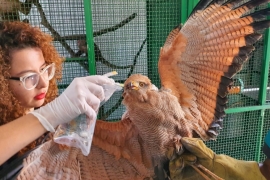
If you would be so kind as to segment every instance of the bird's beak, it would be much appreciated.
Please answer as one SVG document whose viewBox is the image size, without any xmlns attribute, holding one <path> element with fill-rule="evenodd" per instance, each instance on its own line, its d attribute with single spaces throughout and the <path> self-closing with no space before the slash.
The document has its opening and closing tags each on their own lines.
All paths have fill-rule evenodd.
<svg viewBox="0 0 270 180">
<path fill-rule="evenodd" d="M 127 87 L 128 89 L 137 90 L 139 90 L 139 83 L 134 81 L 133 81 L 129 83 L 128 82 Z"/>
</svg>

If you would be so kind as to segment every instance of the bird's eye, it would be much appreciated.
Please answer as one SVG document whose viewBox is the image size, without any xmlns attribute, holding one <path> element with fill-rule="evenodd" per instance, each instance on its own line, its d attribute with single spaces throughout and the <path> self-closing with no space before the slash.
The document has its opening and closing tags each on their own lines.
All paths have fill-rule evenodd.
<svg viewBox="0 0 270 180">
<path fill-rule="evenodd" d="M 144 87 L 145 84 L 142 82 L 140 82 L 139 85 L 140 87 Z"/>
</svg>

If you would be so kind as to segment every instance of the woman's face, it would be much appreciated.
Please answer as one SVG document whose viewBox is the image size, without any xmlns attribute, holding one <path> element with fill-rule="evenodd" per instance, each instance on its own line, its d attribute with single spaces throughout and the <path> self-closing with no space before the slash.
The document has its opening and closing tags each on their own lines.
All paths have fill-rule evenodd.
<svg viewBox="0 0 270 180">
<path fill-rule="evenodd" d="M 20 77 L 33 73 L 40 73 L 44 67 L 46 67 L 45 61 L 42 52 L 39 48 L 24 48 L 26 49 L 17 50 L 13 51 L 11 55 L 11 66 L 10 73 L 11 77 Z M 44 80 L 43 76 L 39 76 L 39 81 L 36 87 L 30 90 L 25 89 L 22 82 L 21 81 L 13 80 L 9 80 L 10 88 L 14 95 L 21 104 L 23 106 L 27 108 L 30 108 L 39 107 L 44 103 L 45 97 L 46 94 L 48 89 L 49 83 L 49 81 Z"/>
</svg>

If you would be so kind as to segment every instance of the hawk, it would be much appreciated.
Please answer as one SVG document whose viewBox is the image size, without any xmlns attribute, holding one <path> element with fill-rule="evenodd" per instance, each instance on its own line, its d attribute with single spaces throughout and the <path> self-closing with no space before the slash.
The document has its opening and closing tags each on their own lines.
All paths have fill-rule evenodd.
<svg viewBox="0 0 270 180">
<path fill-rule="evenodd" d="M 270 26 L 270 20 L 265 20 L 270 11 L 269 8 L 252 12 L 252 10 L 262 4 L 270 0 L 230 0 L 226 2 L 219 0 L 201 0 L 197 5 L 184 25 L 178 26 L 171 31 L 161 49 L 158 64 L 158 69 L 162 87 L 158 90 L 146 76 L 138 74 L 131 75 L 124 83 L 123 102 L 127 110 L 120 121 L 116 122 L 97 121 L 90 154 L 84 157 L 79 150 L 75 148 L 62 149 L 52 141 L 46 143 L 32 153 L 25 159 L 24 166 L 18 178 L 23 179 L 89 179 L 93 180 L 100 179 L 106 180 L 113 179 L 141 179 L 165 179 L 168 160 L 166 154 L 169 148 L 174 148 L 179 152 L 183 152 L 179 140 L 183 137 L 199 137 L 205 140 L 215 139 L 222 127 L 222 120 L 225 114 L 228 93 L 233 82 L 232 77 L 241 70 L 242 66 L 249 58 L 251 53 L 254 49 L 253 44 L 263 36 L 257 32 Z"/>
</svg>

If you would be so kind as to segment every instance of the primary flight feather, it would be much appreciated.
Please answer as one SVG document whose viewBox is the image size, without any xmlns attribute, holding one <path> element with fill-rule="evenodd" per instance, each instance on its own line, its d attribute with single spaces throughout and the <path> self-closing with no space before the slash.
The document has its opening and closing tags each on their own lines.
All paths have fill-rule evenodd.
<svg viewBox="0 0 270 180">
<path fill-rule="evenodd" d="M 269 0 L 251 0 L 247 1 L 233 0 L 226 2 L 219 0 L 201 0 L 194 9 L 187 21 L 182 27 L 178 26 L 172 30 L 160 51 L 158 67 L 162 88 L 158 90 L 147 77 L 139 74 L 131 75 L 124 84 L 123 103 L 127 109 L 120 122 L 113 122 L 97 121 L 90 155 L 85 158 L 77 148 L 62 149 L 52 141 L 46 143 L 36 150 L 25 160 L 24 167 L 20 175 L 19 179 L 112 179 L 166 179 L 165 171 L 167 162 L 166 153 L 169 148 L 175 148 L 178 152 L 182 151 L 179 141 L 182 137 L 199 137 L 205 140 L 215 139 L 222 127 L 222 120 L 225 115 L 225 111 L 228 93 L 232 84 L 232 78 L 242 67 L 254 49 L 252 45 L 263 36 L 257 32 L 270 26 L 270 21 L 265 19 L 270 13 L 270 8 L 268 8 L 250 13 L 250 11 Z"/>
</svg>

